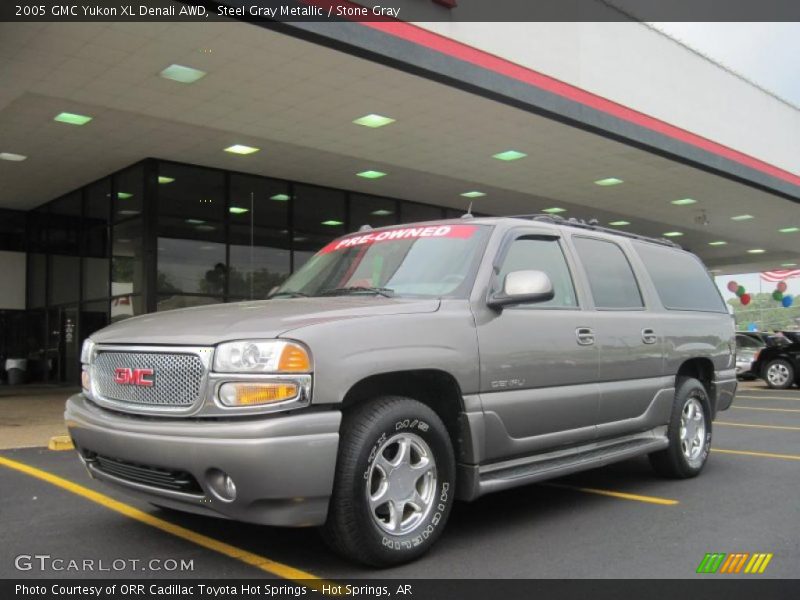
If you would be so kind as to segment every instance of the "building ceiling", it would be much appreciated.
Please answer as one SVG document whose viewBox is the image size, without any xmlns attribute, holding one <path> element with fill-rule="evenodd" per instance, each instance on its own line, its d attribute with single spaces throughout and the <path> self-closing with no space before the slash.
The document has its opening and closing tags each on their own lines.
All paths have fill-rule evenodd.
<svg viewBox="0 0 800 600">
<path fill-rule="evenodd" d="M 553 206 L 567 209 L 563 216 L 608 221 L 627 220 L 631 231 L 658 237 L 669 230 L 685 233 L 673 240 L 698 253 L 712 269 L 725 273 L 773 269 L 787 263 L 800 263 L 800 233 L 778 233 L 778 229 L 800 225 L 800 204 L 615 141 L 407 73 L 250 24 L 230 23 L 0 23 L 0 151 L 26 155 L 24 162 L 0 161 L 0 207 L 28 209 L 145 157 L 155 157 L 337 187 L 460 208 L 471 202 L 459 194 L 474 189 L 487 194 L 474 200 L 474 211 L 496 214 L 534 213 Z M 208 72 L 201 80 L 187 85 L 159 77 L 159 72 L 173 62 Z M 397 121 L 378 130 L 354 125 L 352 120 L 371 112 L 392 117 Z M 62 111 L 93 116 L 87 125 L 77 126 L 52 121 Z M 238 157 L 222 151 L 234 143 L 261 148 L 256 154 Z M 491 155 L 511 149 L 527 153 L 523 160 L 500 162 Z M 381 179 L 366 180 L 354 175 L 369 168 L 389 173 Z M 620 186 L 600 187 L 592 182 L 609 176 L 625 180 Z M 670 201 L 683 198 L 698 200 L 691 206 L 675 206 Z M 731 217 L 746 213 L 755 218 L 734 222 Z M 707 243 L 719 240 L 728 244 L 712 247 Z"/>
</svg>

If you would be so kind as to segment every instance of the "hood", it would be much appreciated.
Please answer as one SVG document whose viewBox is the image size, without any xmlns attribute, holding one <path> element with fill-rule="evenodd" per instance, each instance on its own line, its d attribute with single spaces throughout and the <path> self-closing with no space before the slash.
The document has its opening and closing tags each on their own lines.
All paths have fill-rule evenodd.
<svg viewBox="0 0 800 600">
<path fill-rule="evenodd" d="M 387 298 L 380 296 L 336 296 L 332 297 L 279 299 L 220 304 L 148 314 L 123 320 L 92 334 L 91 339 L 98 343 L 141 344 L 212 345 L 223 341 L 252 338 L 274 338 L 298 328 L 325 322 L 363 317 L 434 312 L 439 309 L 440 299 Z"/>
</svg>

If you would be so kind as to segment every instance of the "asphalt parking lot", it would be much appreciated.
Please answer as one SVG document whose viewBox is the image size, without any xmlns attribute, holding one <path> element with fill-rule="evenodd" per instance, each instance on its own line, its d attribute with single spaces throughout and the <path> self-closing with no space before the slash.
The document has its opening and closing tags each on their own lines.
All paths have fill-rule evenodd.
<svg viewBox="0 0 800 600">
<path fill-rule="evenodd" d="M 83 577 L 264 577 L 344 579 L 365 577 L 418 578 L 583 578 L 800 577 L 800 390 L 774 391 L 757 382 L 742 386 L 731 409 L 718 415 L 713 432 L 713 451 L 702 475 L 694 480 L 666 481 L 655 476 L 646 460 L 633 460 L 554 481 L 488 496 L 473 503 L 456 505 L 445 534 L 431 553 L 413 564 L 382 571 L 364 569 L 342 561 L 326 549 L 316 531 L 269 528 L 170 512 L 139 502 L 89 480 L 73 451 L 53 452 L 40 447 L 0 451 L 0 503 L 0 578 Z M 762 575 L 698 575 L 695 571 L 707 552 L 773 553 L 771 561 Z M 15 556 L 39 554 L 66 560 L 103 559 L 107 568 L 114 559 L 126 560 L 124 569 L 99 572 L 72 570 L 16 570 Z M 166 559 L 192 561 L 192 571 L 165 571 L 174 565 Z M 40 470 L 24 473 L 25 466 Z"/>
</svg>

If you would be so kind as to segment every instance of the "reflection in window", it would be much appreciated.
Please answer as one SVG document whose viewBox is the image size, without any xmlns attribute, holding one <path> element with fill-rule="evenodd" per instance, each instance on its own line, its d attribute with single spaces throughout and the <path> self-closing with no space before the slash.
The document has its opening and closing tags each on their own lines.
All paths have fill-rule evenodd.
<svg viewBox="0 0 800 600">
<path fill-rule="evenodd" d="M 318 187 L 305 185 L 295 185 L 293 246 L 294 250 L 294 269 L 296 270 L 301 266 L 323 246 L 337 237 L 345 233 L 345 192 Z"/>
<path fill-rule="evenodd" d="M 401 202 L 401 215 L 402 223 L 412 223 L 436 220 L 441 220 L 443 217 L 443 208 L 409 202 Z"/>
<path fill-rule="evenodd" d="M 143 300 L 141 296 L 135 295 L 126 295 L 117 297 L 111 299 L 110 306 L 111 323 L 127 318 L 144 313 Z"/>
<path fill-rule="evenodd" d="M 41 308 L 45 306 L 46 302 L 45 296 L 46 292 L 47 255 L 39 253 L 29 253 L 28 258 L 27 287 L 27 304 L 28 308 Z"/>
<path fill-rule="evenodd" d="M 48 242 L 50 252 L 78 256 L 80 251 L 82 192 L 74 192 L 51 203 L 48 224 Z"/>
<path fill-rule="evenodd" d="M 116 190 L 112 199 L 113 218 L 115 222 L 131 218 L 141 214 L 143 207 L 143 191 L 144 187 L 143 183 L 143 168 L 140 164 L 119 173 L 114 176 L 114 182 Z"/>
<path fill-rule="evenodd" d="M 76 256 L 69 256 L 53 255 L 51 258 L 51 266 L 49 273 L 50 305 L 64 304 L 78 301 L 80 288 L 80 258 Z"/>
<path fill-rule="evenodd" d="M 398 216 L 397 201 L 391 199 L 383 198 L 361 194 L 352 194 L 350 198 L 350 231 L 356 231 L 362 226 L 367 224 L 375 228 L 398 224 Z"/>
<path fill-rule="evenodd" d="M 116 296 L 142 292 L 142 274 L 143 270 L 142 251 L 142 219 L 134 219 L 115 225 L 113 229 L 111 289 L 112 295 Z"/>
<path fill-rule="evenodd" d="M 160 293 L 173 294 L 181 293 L 224 294 L 226 282 L 225 247 L 224 243 L 205 240 L 179 239 L 158 237 L 158 258 L 157 285 Z"/>
<path fill-rule="evenodd" d="M 525 237 L 514 240 L 504 259 L 502 267 L 497 279 L 499 287 L 503 285 L 506 277 L 510 272 L 525 270 L 536 270 L 546 272 L 553 286 L 554 296 L 551 300 L 532 304 L 530 308 L 550 307 L 575 308 L 577 304 L 574 288 L 565 257 L 557 240 Z"/>
<path fill-rule="evenodd" d="M 224 302 L 222 297 L 201 296 L 181 295 L 170 295 L 166 296 L 159 296 L 157 307 L 157 311 L 162 311 L 215 304 Z"/>
</svg>

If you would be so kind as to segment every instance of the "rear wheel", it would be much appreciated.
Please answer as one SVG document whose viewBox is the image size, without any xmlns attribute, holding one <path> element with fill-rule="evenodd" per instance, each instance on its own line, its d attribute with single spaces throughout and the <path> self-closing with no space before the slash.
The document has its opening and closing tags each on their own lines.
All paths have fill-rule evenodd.
<svg viewBox="0 0 800 600">
<path fill-rule="evenodd" d="M 650 461 L 656 472 L 663 476 L 673 478 L 688 478 L 696 476 L 702 471 L 710 451 L 711 429 L 710 404 L 707 391 L 701 382 L 692 378 L 683 378 L 678 381 L 672 413 L 667 432 L 669 445 L 666 449 L 650 454 Z"/>
<path fill-rule="evenodd" d="M 781 359 L 775 359 L 767 364 L 764 372 L 766 381 L 769 387 L 775 389 L 788 389 L 795 383 L 795 375 L 793 366 L 787 360 Z"/>
<path fill-rule="evenodd" d="M 428 407 L 414 400 L 400 397 L 385 397 L 362 405 L 346 415 L 342 426 L 340 447 L 333 493 L 323 536 L 332 548 L 348 558 L 373 566 L 387 566 L 413 560 L 428 550 L 439 536 L 447 520 L 454 498 L 455 468 L 454 455 L 448 432 L 439 417 Z"/>
</svg>

